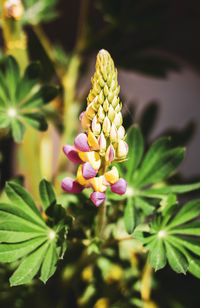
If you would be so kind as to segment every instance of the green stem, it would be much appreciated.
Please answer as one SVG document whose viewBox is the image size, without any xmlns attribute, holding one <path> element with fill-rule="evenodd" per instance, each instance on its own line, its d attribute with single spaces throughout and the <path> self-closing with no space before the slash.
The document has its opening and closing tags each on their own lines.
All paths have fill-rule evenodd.
<svg viewBox="0 0 200 308">
<path fill-rule="evenodd" d="M 5 4 L 7 0 L 0 0 L 2 15 L 2 25 L 4 41 L 5 41 L 6 53 L 12 55 L 16 58 L 20 65 L 21 71 L 23 72 L 28 63 L 28 56 L 26 48 L 26 36 L 23 31 L 21 23 L 21 20 L 16 20 L 7 16 L 5 10 Z"/>
<path fill-rule="evenodd" d="M 28 186 L 36 201 L 38 200 L 38 183 L 40 178 L 39 157 L 39 143 L 38 141 L 39 137 L 39 133 L 29 127 L 26 133 L 22 144 L 18 146 L 18 157 L 20 157 L 17 162 L 19 167 L 22 171 L 25 174 Z M 2 13 L 2 25 L 4 41 L 5 43 L 6 53 L 14 56 L 18 62 L 22 73 L 23 73 L 25 69 L 29 62 L 27 48 L 27 39 L 22 27 L 21 20 L 16 20 L 7 16 L 5 10 L 5 4 L 7 0 L 0 0 L 1 7 Z"/>
</svg>

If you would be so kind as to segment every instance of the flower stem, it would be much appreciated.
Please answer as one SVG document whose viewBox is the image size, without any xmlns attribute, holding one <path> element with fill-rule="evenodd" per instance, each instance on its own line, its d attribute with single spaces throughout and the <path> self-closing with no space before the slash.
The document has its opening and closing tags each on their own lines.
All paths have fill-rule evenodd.
<svg viewBox="0 0 200 308">
<path fill-rule="evenodd" d="M 144 267 L 144 268 L 141 281 L 141 296 L 143 301 L 146 302 L 150 301 L 151 290 L 152 274 L 152 268 L 150 264 L 149 265 L 149 260 L 147 257 L 146 263 Z"/>
</svg>

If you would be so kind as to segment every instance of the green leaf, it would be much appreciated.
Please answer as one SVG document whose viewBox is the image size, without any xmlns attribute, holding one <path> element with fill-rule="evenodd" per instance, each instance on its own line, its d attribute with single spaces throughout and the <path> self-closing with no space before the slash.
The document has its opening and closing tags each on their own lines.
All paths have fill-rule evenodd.
<svg viewBox="0 0 200 308">
<path fill-rule="evenodd" d="M 2 114 L 4 113 L 0 114 L 0 128 L 6 128 L 10 126 L 10 119 L 7 114 Z"/>
<path fill-rule="evenodd" d="M 140 130 L 136 125 L 129 127 L 127 134 L 127 138 L 126 140 L 129 146 L 128 158 L 129 160 L 124 163 L 127 169 L 127 178 L 130 182 L 133 177 L 134 172 L 138 166 L 142 158 L 144 147 L 144 143 L 141 131 Z"/>
<path fill-rule="evenodd" d="M 157 158 L 156 162 L 152 164 L 151 160 L 149 163 L 148 169 L 142 171 L 142 177 L 140 172 L 139 180 L 138 178 L 135 183 L 136 187 L 146 186 L 147 185 L 161 180 L 168 176 L 172 171 L 177 168 L 184 158 L 185 150 L 184 148 L 178 148 L 167 151 L 164 154 Z"/>
<path fill-rule="evenodd" d="M 174 246 L 177 242 L 177 244 L 182 246 L 186 248 L 192 252 L 193 253 L 198 254 L 196 255 L 200 256 L 200 240 L 198 239 L 197 241 L 197 239 L 182 237 L 174 236 L 170 236 L 170 241 L 174 243 Z"/>
<path fill-rule="evenodd" d="M 138 186 L 136 187 L 143 186 L 139 184 L 146 178 L 146 177 L 151 171 L 153 166 L 153 169 L 161 155 L 167 151 L 170 147 L 170 138 L 166 137 L 164 137 L 159 139 L 151 146 L 151 147 L 147 153 L 142 163 L 141 167 L 135 180 L 134 186 Z"/>
<path fill-rule="evenodd" d="M 36 129 L 40 131 L 46 131 L 48 127 L 48 125 L 44 116 L 43 113 L 39 112 L 34 112 L 36 113 L 25 113 L 21 115 L 26 122 L 31 126 Z"/>
<path fill-rule="evenodd" d="M 150 201 L 142 197 L 136 196 L 135 199 L 136 207 L 140 208 L 144 213 L 144 214 L 148 216 L 149 215 L 150 215 L 154 212 L 155 208 L 155 206 L 154 206 L 149 202 Z"/>
<path fill-rule="evenodd" d="M 25 133 L 26 129 L 25 125 L 23 123 L 16 119 L 12 119 L 11 124 L 12 129 L 12 133 L 14 141 L 18 143 L 22 142 L 23 137 Z"/>
<path fill-rule="evenodd" d="M 188 264 L 187 260 L 183 254 L 177 249 L 173 246 L 167 241 L 165 241 L 165 244 L 167 257 L 169 264 L 174 271 L 178 273 L 183 273 L 185 274 L 188 268 Z"/>
<path fill-rule="evenodd" d="M 14 273 L 9 280 L 10 280 L 11 287 L 12 286 L 20 285 L 28 282 L 34 277 L 40 268 L 42 262 L 44 258 L 46 252 L 48 248 L 49 243 L 45 243 L 47 244 L 43 245 L 36 250 L 36 251 L 31 254 L 26 258 L 24 260 L 17 269 Z"/>
<path fill-rule="evenodd" d="M 0 230 L 5 230 L 6 227 L 10 229 L 7 230 L 17 230 L 18 226 L 21 229 L 17 231 L 35 232 L 46 233 L 48 228 L 45 224 L 43 225 L 40 224 L 29 216 L 22 210 L 18 209 L 12 205 L 1 203 L 0 206 L 1 207 L 0 214 L 1 219 L 0 226 Z"/>
<path fill-rule="evenodd" d="M 58 257 L 56 251 L 56 247 L 54 242 L 52 242 L 49 246 L 43 262 L 41 269 L 41 274 L 40 279 L 45 283 L 54 273 L 56 269 L 56 265 L 58 260 Z"/>
<path fill-rule="evenodd" d="M 14 182 L 7 183 L 6 188 L 6 193 L 13 204 L 0 203 L 0 262 L 13 262 L 23 258 L 18 268 L 10 279 L 11 285 L 17 285 L 25 283 L 34 277 L 37 273 L 40 274 L 40 279 L 45 282 L 55 272 L 57 261 L 62 258 L 67 247 L 66 242 L 66 238 L 67 232 L 72 222 L 72 218 L 66 214 L 66 210 L 56 203 L 56 198 L 51 184 L 45 180 L 42 180 L 40 186 L 40 192 L 42 197 L 43 206 L 50 210 L 51 217 L 47 211 L 48 220 L 48 224 L 44 221 L 31 196 L 26 192 L 22 186 Z"/>
<path fill-rule="evenodd" d="M 194 222 L 179 226 L 178 226 L 175 228 L 171 230 L 170 231 L 171 234 L 183 234 L 187 235 L 200 236 L 200 221 L 194 221 Z"/>
<path fill-rule="evenodd" d="M 39 188 L 40 194 L 40 196 L 41 200 L 44 211 L 50 206 L 56 203 L 56 197 L 53 189 L 51 183 L 44 179 L 40 182 Z"/>
<path fill-rule="evenodd" d="M 12 203 L 16 205 L 14 206 L 20 210 L 20 206 L 22 211 L 26 212 L 27 215 L 34 218 L 38 225 L 39 224 L 43 226 L 46 226 L 42 217 L 32 197 L 22 186 L 17 184 L 13 182 L 10 182 L 6 184 L 6 186 L 5 190 L 8 197 Z"/>
<path fill-rule="evenodd" d="M 21 109 L 28 109 L 40 107 L 48 103 L 54 99 L 58 94 L 58 88 L 53 86 L 46 85 L 46 86 L 41 87 L 39 91 L 26 101 L 25 101 L 23 105 L 21 105 Z"/>
<path fill-rule="evenodd" d="M 127 233 L 132 234 L 133 230 L 134 232 L 135 222 L 135 203 L 134 198 L 129 197 L 127 200 L 127 201 L 124 214 L 124 220 L 125 226 Z"/>
<path fill-rule="evenodd" d="M 145 194 L 146 196 L 157 195 L 166 195 L 170 193 L 175 193 L 180 194 L 189 192 L 195 190 L 200 189 L 200 182 L 196 182 L 198 183 L 183 185 L 175 185 L 163 186 L 165 187 L 151 189 L 145 190 Z"/>
<path fill-rule="evenodd" d="M 6 70 L 5 74 L 7 85 L 9 85 L 8 89 L 9 89 L 10 98 L 14 104 L 15 102 L 15 97 L 16 91 L 20 77 L 20 73 L 19 66 L 15 58 L 9 55 L 6 59 Z"/>
<path fill-rule="evenodd" d="M 8 93 L 6 84 L 4 75 L 3 75 L 1 71 L 0 72 L 0 86 L 1 84 L 0 91 L 0 97 L 4 102 L 6 106 L 8 103 Z"/>
<path fill-rule="evenodd" d="M 43 236 L 42 238 L 40 235 L 40 237 L 32 239 L 29 240 L 24 242 L 18 243 L 0 244 L 0 262 L 12 262 L 17 260 L 33 251 L 43 243 L 46 241 L 47 237 Z"/>
<path fill-rule="evenodd" d="M 168 225 L 168 228 L 171 228 L 184 223 L 198 216 L 200 212 L 200 200 L 195 200 L 188 203 L 182 207 L 173 219 Z"/>
<path fill-rule="evenodd" d="M 200 260 L 193 257 L 192 256 L 189 260 L 189 265 L 188 269 L 190 272 L 191 273 L 195 276 L 200 279 Z"/>
<path fill-rule="evenodd" d="M 167 260 L 166 257 L 165 248 L 161 239 L 157 239 L 154 241 L 154 245 L 152 251 L 150 252 L 149 259 L 150 264 L 156 271 L 162 268 L 166 265 Z"/>
<path fill-rule="evenodd" d="M 26 69 L 23 77 L 20 81 L 16 93 L 17 102 L 19 103 L 24 99 L 25 99 L 28 94 L 29 96 L 32 89 L 33 89 L 35 85 L 39 82 L 39 77 L 41 68 L 39 63 L 37 62 L 33 62 L 35 63 L 31 63 Z"/>
</svg>

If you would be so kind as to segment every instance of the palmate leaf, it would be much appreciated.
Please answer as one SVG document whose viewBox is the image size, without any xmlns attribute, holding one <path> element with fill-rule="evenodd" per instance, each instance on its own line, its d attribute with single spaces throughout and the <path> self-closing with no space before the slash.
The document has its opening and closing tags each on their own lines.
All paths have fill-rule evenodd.
<svg viewBox="0 0 200 308">
<path fill-rule="evenodd" d="M 122 164 L 126 169 L 127 171 L 127 180 L 130 181 L 132 180 L 134 173 L 138 166 L 141 160 L 143 153 L 144 147 L 144 143 L 142 135 L 140 129 L 135 125 L 134 125 L 130 127 L 127 132 L 127 138 L 126 140 L 129 145 L 128 160 Z"/>
<path fill-rule="evenodd" d="M 54 19 L 58 16 L 58 12 L 56 10 L 55 5 L 57 4 L 57 0 L 23 0 L 24 8 L 25 8 L 24 13 L 22 17 L 22 22 L 26 24 L 36 25 L 42 22 L 46 22 L 50 21 Z"/>
<path fill-rule="evenodd" d="M 135 229 L 134 235 L 138 240 L 142 242 L 150 252 L 150 263 L 156 270 L 163 267 L 164 262 L 159 261 L 162 260 L 167 259 L 169 264 L 173 270 L 179 273 L 184 273 L 188 270 L 194 275 L 200 278 L 200 259 L 197 258 L 200 256 L 200 221 L 198 218 L 200 211 L 200 200 L 196 200 L 189 202 L 180 209 L 174 217 L 174 203 L 173 199 L 171 203 L 167 208 L 167 209 L 157 216 L 151 224 L 149 229 L 144 229 L 139 226 Z"/>
<path fill-rule="evenodd" d="M 152 146 L 147 153 L 138 172 L 134 182 L 134 186 L 138 188 L 157 182 L 165 178 L 173 171 L 177 168 L 182 161 L 184 157 L 185 149 L 181 148 L 170 149 L 170 138 L 164 137 L 157 140 Z"/>
<path fill-rule="evenodd" d="M 61 206 L 56 204 L 56 198 L 51 184 L 44 179 L 40 184 L 40 193 L 44 212 L 51 209 L 51 212 L 58 214 L 51 217 L 51 221 L 45 221 L 42 216 L 30 194 L 21 186 L 13 182 L 7 183 L 5 191 L 11 203 L 0 203 L 0 262 L 12 262 L 20 260 L 20 264 L 10 279 L 10 285 L 18 285 L 26 283 L 32 279 L 40 271 L 40 279 L 45 283 L 51 275 L 52 276 L 55 271 L 58 260 L 62 258 L 66 248 L 65 242 L 67 231 L 71 223 L 71 219 L 67 216 L 65 211 Z M 52 207 L 56 207 L 53 211 Z"/>
<path fill-rule="evenodd" d="M 40 79 L 40 67 L 38 63 L 32 63 L 27 67 L 23 76 L 21 77 L 18 63 L 12 56 L 8 56 L 0 70 L 0 81 L 1 85 L 0 90 L 0 128 L 6 128 L 11 130 L 13 138 L 16 142 L 21 142 L 26 130 L 26 124 L 31 126 L 36 129 L 42 131 L 46 130 L 48 126 L 41 108 L 42 106 L 47 104 L 57 96 L 58 90 L 56 87 L 48 85 L 41 86 L 39 83 Z"/>
</svg>

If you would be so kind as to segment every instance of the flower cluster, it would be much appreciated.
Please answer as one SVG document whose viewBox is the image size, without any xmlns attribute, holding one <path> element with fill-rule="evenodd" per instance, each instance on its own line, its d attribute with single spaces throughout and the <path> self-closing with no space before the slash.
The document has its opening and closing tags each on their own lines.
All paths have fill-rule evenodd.
<svg viewBox="0 0 200 308">
<path fill-rule="evenodd" d="M 85 132 L 78 135 L 74 141 L 74 146 L 70 145 L 64 145 L 63 150 L 67 157 L 73 162 L 79 164 L 76 180 L 68 177 L 63 179 L 61 186 L 66 191 L 72 193 L 79 193 L 85 188 L 91 188 L 94 190 L 90 197 L 93 203 L 98 206 L 104 202 L 106 197 L 105 192 L 109 185 L 112 192 L 121 195 L 126 192 L 127 183 L 123 178 L 119 178 L 118 169 L 114 166 L 110 169 L 111 162 L 119 162 L 124 160 L 128 152 L 128 146 L 125 140 L 125 130 L 121 123 L 123 122 L 121 111 L 122 105 L 118 96 L 119 92 L 119 88 L 117 80 L 117 71 L 115 68 L 114 63 L 109 53 L 102 49 L 97 56 L 96 71 L 92 80 L 92 90 L 90 90 L 87 100 L 87 107 L 85 111 L 81 113 L 80 118 L 81 124 Z"/>
</svg>

